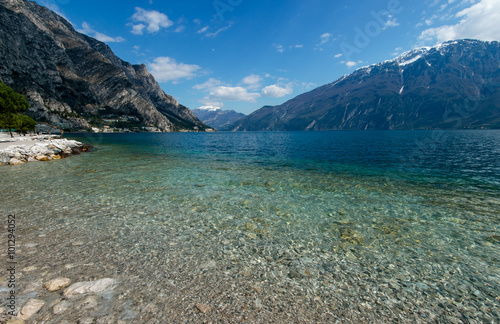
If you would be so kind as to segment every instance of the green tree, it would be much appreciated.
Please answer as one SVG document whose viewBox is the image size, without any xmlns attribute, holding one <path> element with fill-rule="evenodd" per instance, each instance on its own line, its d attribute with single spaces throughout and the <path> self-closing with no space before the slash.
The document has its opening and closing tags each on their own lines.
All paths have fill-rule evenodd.
<svg viewBox="0 0 500 324">
<path fill-rule="evenodd" d="M 17 115 L 16 118 L 16 129 L 24 134 L 25 134 L 29 131 L 34 131 L 36 126 L 37 122 L 30 117 L 25 115 Z"/>
<path fill-rule="evenodd" d="M 9 130 L 11 137 L 12 135 L 12 129 L 17 129 L 19 130 L 24 129 L 24 131 L 33 130 L 36 123 L 34 120 L 27 116 L 20 114 L 29 108 L 29 104 L 24 96 L 15 92 L 14 90 L 6 85 L 0 80 L 0 128 L 5 128 Z"/>
</svg>

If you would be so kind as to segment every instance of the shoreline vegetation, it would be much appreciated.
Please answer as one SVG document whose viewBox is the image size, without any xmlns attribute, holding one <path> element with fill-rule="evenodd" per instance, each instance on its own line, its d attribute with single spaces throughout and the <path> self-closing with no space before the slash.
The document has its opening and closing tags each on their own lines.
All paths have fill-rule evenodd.
<svg viewBox="0 0 500 324">
<path fill-rule="evenodd" d="M 0 133 L 0 165 L 18 165 L 30 162 L 47 161 L 63 159 L 69 156 L 78 154 L 89 151 L 93 146 L 76 141 L 66 139 L 59 135 L 32 135 L 20 136 L 18 135 L 11 137 L 7 134 Z"/>
</svg>

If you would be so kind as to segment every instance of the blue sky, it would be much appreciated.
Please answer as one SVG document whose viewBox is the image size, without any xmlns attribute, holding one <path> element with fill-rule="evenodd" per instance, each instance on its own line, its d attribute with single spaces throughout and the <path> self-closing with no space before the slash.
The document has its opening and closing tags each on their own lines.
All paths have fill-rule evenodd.
<svg viewBox="0 0 500 324">
<path fill-rule="evenodd" d="M 116 1 L 36 0 L 41 4 L 59 13 L 69 20 L 77 30 L 107 43 L 119 58 L 134 64 L 145 63 L 165 92 L 173 96 L 182 104 L 193 109 L 201 107 L 219 107 L 249 114 L 265 105 L 277 105 L 314 88 L 333 81 L 357 68 L 393 58 L 405 51 L 422 46 L 431 46 L 451 39 L 472 38 L 487 40 L 500 40 L 500 0 L 352 0 L 348 1 L 316 0 L 188 0 L 180 1 L 162 0 Z"/>
</svg>

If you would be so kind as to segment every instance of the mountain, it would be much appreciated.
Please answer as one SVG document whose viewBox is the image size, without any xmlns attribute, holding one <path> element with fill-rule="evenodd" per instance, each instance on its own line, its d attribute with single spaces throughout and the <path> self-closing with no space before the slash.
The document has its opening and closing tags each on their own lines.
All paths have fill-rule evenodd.
<svg viewBox="0 0 500 324">
<path fill-rule="evenodd" d="M 223 110 L 219 108 L 200 108 L 198 109 L 192 109 L 193 113 L 205 124 L 218 130 L 225 130 L 229 126 L 247 115 L 237 112 L 233 110 Z"/>
<path fill-rule="evenodd" d="M 119 124 L 123 126 L 141 128 L 145 126 L 152 126 L 164 131 L 177 131 L 210 130 L 189 109 L 180 104 L 171 96 L 165 93 L 144 65 L 133 65 L 118 58 L 107 45 L 97 40 L 77 32 L 69 22 L 50 10 L 31 1 L 23 0 L 0 0 L 0 79 L 16 91 L 26 96 L 31 105 L 27 114 L 39 121 L 46 121 L 52 124 L 61 124 L 73 129 L 88 129 L 92 126 L 102 126 L 108 124 Z"/>
<path fill-rule="evenodd" d="M 229 129 L 236 131 L 280 130 L 296 131 L 311 130 L 334 130 L 441 129 L 484 128 L 500 128 L 500 46 L 498 42 L 486 42 L 475 40 L 450 41 L 435 47 L 420 48 L 405 53 L 395 59 L 361 68 L 333 82 L 298 96 L 278 106 L 265 106 L 232 125 Z"/>
</svg>

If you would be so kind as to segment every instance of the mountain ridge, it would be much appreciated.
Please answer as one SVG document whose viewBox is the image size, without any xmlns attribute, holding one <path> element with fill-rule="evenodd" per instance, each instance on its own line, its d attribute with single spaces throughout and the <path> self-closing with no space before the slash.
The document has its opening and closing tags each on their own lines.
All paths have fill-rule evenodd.
<svg viewBox="0 0 500 324">
<path fill-rule="evenodd" d="M 358 130 L 371 129 L 500 128 L 500 46 L 498 42 L 486 42 L 475 40 L 460 40 L 447 42 L 434 47 L 425 47 L 405 52 L 396 58 L 360 68 L 334 81 L 302 94 L 278 106 L 265 106 L 232 125 L 229 129 L 234 131 L 281 130 Z"/>
<path fill-rule="evenodd" d="M 144 64 L 140 65 L 133 65 L 118 58 L 106 44 L 86 35 L 77 32 L 67 20 L 46 8 L 32 1 L 20 0 L 0 0 L 0 58 L 3 63 L 0 69 L 0 78 L 16 91 L 26 96 L 31 105 L 27 114 L 39 121 L 65 125 L 72 129 L 89 129 L 93 126 L 102 126 L 106 124 L 104 116 L 117 120 L 122 118 L 121 124 L 135 126 L 151 126 L 162 131 L 202 131 L 211 129 L 205 125 L 187 108 L 180 104 L 171 96 L 164 92 Z"/>
<path fill-rule="evenodd" d="M 223 110 L 219 108 L 215 108 L 205 109 L 199 108 L 192 110 L 195 115 L 205 124 L 211 127 L 222 131 L 226 130 L 229 126 L 242 118 L 244 118 L 246 115 L 242 113 L 239 113 L 233 110 Z"/>
</svg>

